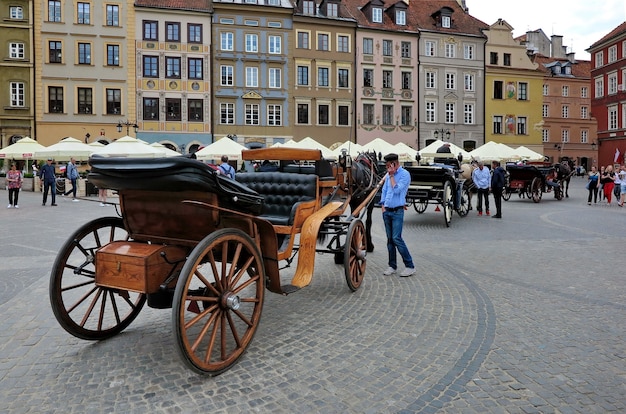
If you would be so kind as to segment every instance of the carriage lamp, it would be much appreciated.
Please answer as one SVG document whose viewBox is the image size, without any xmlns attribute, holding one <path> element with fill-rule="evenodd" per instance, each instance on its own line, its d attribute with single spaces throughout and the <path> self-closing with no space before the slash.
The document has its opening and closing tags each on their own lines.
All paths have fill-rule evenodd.
<svg viewBox="0 0 626 414">
<path fill-rule="evenodd" d="M 126 134 L 129 135 L 129 131 L 131 126 L 133 127 L 135 134 L 137 134 L 139 128 L 136 122 L 132 122 L 128 120 L 124 121 L 119 121 L 117 125 L 117 129 L 118 133 L 121 133 L 124 126 L 126 127 Z"/>
<path fill-rule="evenodd" d="M 451 134 L 449 130 L 440 129 L 434 131 L 434 136 L 437 140 L 440 134 L 441 134 L 443 140 L 444 134 L 447 141 L 448 140 L 449 140 Z"/>
</svg>

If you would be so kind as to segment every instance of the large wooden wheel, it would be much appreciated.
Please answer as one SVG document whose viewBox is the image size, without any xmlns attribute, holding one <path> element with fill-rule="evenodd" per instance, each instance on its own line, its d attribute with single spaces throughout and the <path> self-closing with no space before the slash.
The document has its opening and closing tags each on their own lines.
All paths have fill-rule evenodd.
<svg viewBox="0 0 626 414">
<path fill-rule="evenodd" d="M 442 199 L 442 205 L 446 227 L 449 227 L 452 217 L 453 196 L 451 183 L 447 180 L 444 184 Z"/>
<path fill-rule="evenodd" d="M 460 199 L 458 203 L 458 206 L 456 210 L 459 216 L 461 217 L 465 217 L 469 212 L 469 204 L 470 194 L 468 188 L 464 187 L 463 187 L 460 192 Z"/>
<path fill-rule="evenodd" d="M 228 228 L 213 232 L 199 243 L 190 254 L 181 271 L 174 295 L 172 312 L 174 331 L 178 352 L 185 364 L 193 370 L 201 374 L 216 375 L 228 370 L 244 353 L 256 332 L 260 319 L 264 297 L 265 281 L 265 273 L 261 253 L 253 240 L 241 230 Z"/>
<path fill-rule="evenodd" d="M 365 227 L 361 219 L 354 219 L 350 224 L 348 228 L 344 250 L 344 261 L 345 277 L 349 288 L 354 292 L 359 288 L 363 280 L 366 268 L 367 240 Z"/>
<path fill-rule="evenodd" d="M 538 203 L 541 201 L 542 195 L 542 182 L 540 178 L 539 177 L 535 177 L 532 181 L 530 189 L 531 197 L 533 201 L 533 202 Z"/>
<path fill-rule="evenodd" d="M 49 286 L 49 294 L 53 312 L 60 325 L 69 333 L 79 338 L 89 340 L 99 340 L 111 337 L 122 331 L 137 317 L 145 302 L 146 295 L 125 290 L 95 286 L 95 266 L 96 250 L 113 241 L 128 240 L 129 236 L 124 228 L 122 219 L 114 217 L 104 217 L 89 222 L 72 234 L 59 251 L 53 266 Z"/>
<path fill-rule="evenodd" d="M 512 191 L 510 187 L 505 187 L 502 193 L 502 196 L 503 200 L 508 201 L 510 200 L 512 193 Z"/>
<path fill-rule="evenodd" d="M 413 202 L 413 206 L 416 212 L 420 214 L 424 213 L 427 208 L 428 204 L 428 200 L 424 199 L 414 199 Z"/>
</svg>

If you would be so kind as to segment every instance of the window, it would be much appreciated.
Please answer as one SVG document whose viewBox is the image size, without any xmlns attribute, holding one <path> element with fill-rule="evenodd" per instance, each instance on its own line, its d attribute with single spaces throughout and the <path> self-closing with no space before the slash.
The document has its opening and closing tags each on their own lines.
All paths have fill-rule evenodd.
<svg viewBox="0 0 626 414">
<path fill-rule="evenodd" d="M 203 79 L 203 58 L 188 58 L 188 79 L 195 79 L 199 80 Z"/>
<path fill-rule="evenodd" d="M 426 101 L 425 105 L 426 121 L 428 123 L 432 123 L 436 122 L 436 102 L 432 101 Z"/>
<path fill-rule="evenodd" d="M 393 113 L 393 105 L 383 105 L 382 108 L 383 115 L 382 118 L 382 124 L 385 125 L 390 126 L 388 125 L 393 125 L 394 116 Z"/>
<path fill-rule="evenodd" d="M 519 116 L 518 118 L 517 116 L 517 135 L 527 135 L 527 119 L 528 118 Z"/>
<path fill-rule="evenodd" d="M 165 23 L 166 33 L 166 41 L 169 42 L 180 42 L 180 23 L 176 22 L 167 22 Z"/>
<path fill-rule="evenodd" d="M 393 41 L 391 40 L 383 40 L 383 56 L 393 56 Z"/>
<path fill-rule="evenodd" d="M 118 66 L 120 65 L 119 60 L 120 56 L 119 45 L 109 45 L 111 44 L 107 45 L 107 66 Z"/>
<path fill-rule="evenodd" d="M 561 142 L 565 143 L 569 142 L 569 133 L 570 131 L 566 129 L 565 129 L 561 131 Z"/>
<path fill-rule="evenodd" d="M 568 97 L 569 95 L 569 86 L 564 85 L 563 87 L 562 85 L 562 96 L 564 97 Z"/>
<path fill-rule="evenodd" d="M 143 120 L 159 120 L 159 98 L 143 98 Z"/>
<path fill-rule="evenodd" d="M 472 44 L 464 44 L 463 49 L 464 47 L 464 59 L 469 60 L 473 60 L 474 58 L 475 52 L 474 48 L 476 47 Z"/>
<path fill-rule="evenodd" d="M 393 72 L 388 70 L 383 70 L 383 82 L 382 87 L 385 88 L 393 88 Z"/>
<path fill-rule="evenodd" d="M 603 66 L 604 62 L 603 57 L 603 51 L 600 51 L 596 53 L 595 58 L 595 67 L 597 68 Z"/>
<path fill-rule="evenodd" d="M 304 86 L 308 86 L 309 84 L 309 67 L 305 66 L 298 66 L 297 69 L 297 85 Z"/>
<path fill-rule="evenodd" d="M 549 130 L 545 129 L 542 129 L 542 142 L 549 142 Z"/>
<path fill-rule="evenodd" d="M 503 82 L 501 81 L 494 81 L 494 94 L 493 98 L 496 99 L 503 99 Z"/>
<path fill-rule="evenodd" d="M 191 43 L 202 43 L 203 39 L 202 32 L 202 25 L 200 24 L 190 24 L 192 23 L 188 24 L 188 42 Z"/>
<path fill-rule="evenodd" d="M 269 87 L 272 88 L 281 88 L 281 69 L 279 68 L 269 68 Z"/>
<path fill-rule="evenodd" d="M 432 41 L 425 41 L 425 51 L 424 49 L 425 56 L 427 56 L 431 57 L 436 56 L 436 42 Z"/>
<path fill-rule="evenodd" d="M 617 106 L 610 106 L 608 109 L 608 129 L 611 130 L 615 130 L 619 127 L 618 126 L 617 120 L 618 112 Z"/>
<path fill-rule="evenodd" d="M 171 98 L 165 98 L 166 110 L 166 121 L 181 121 L 181 99 Z"/>
<path fill-rule="evenodd" d="M 396 25 L 400 25 L 402 26 L 406 25 L 406 11 L 404 10 L 396 10 Z"/>
<path fill-rule="evenodd" d="M 338 4 L 334 3 L 327 3 L 326 8 L 326 15 L 329 17 L 338 17 Z"/>
<path fill-rule="evenodd" d="M 77 88 L 78 98 L 78 114 L 92 114 L 92 88 Z"/>
<path fill-rule="evenodd" d="M 524 101 L 528 100 L 528 83 L 524 82 L 519 82 L 518 85 L 518 100 L 522 100 Z"/>
<path fill-rule="evenodd" d="M 363 72 L 363 86 L 368 87 L 372 87 L 374 82 L 374 73 L 373 69 L 364 69 Z"/>
<path fill-rule="evenodd" d="M 363 54 L 369 55 L 373 55 L 373 39 L 371 38 L 363 38 Z"/>
<path fill-rule="evenodd" d="M 615 62 L 617 59 L 617 45 L 613 45 L 609 47 L 608 52 L 608 62 L 609 64 Z"/>
<path fill-rule="evenodd" d="M 234 124 L 234 104 L 230 103 L 221 103 L 220 106 L 220 124 Z"/>
<path fill-rule="evenodd" d="M 51 22 L 61 22 L 61 1 L 52 0 L 48 0 L 48 21 Z"/>
<path fill-rule="evenodd" d="M 604 83 L 602 78 L 597 78 L 599 79 L 595 79 L 595 98 L 599 98 L 604 96 L 604 87 L 603 83 Z"/>
<path fill-rule="evenodd" d="M 442 16 L 441 19 L 441 24 L 443 28 L 450 28 L 451 26 L 451 17 L 449 16 Z"/>
<path fill-rule="evenodd" d="M 436 88 L 436 72 L 432 71 L 427 71 L 425 74 L 425 88 L 429 89 L 433 89 Z"/>
<path fill-rule="evenodd" d="M 220 40 L 221 38 L 220 45 L 220 49 L 224 51 L 233 51 L 233 33 L 231 32 L 222 32 L 220 35 Z"/>
<path fill-rule="evenodd" d="M 174 78 L 181 79 L 181 57 L 166 57 L 166 73 L 165 78 Z"/>
<path fill-rule="evenodd" d="M 251 53 L 257 53 L 258 51 L 258 35 L 256 34 L 246 34 L 245 37 L 245 51 Z"/>
<path fill-rule="evenodd" d="M 467 104 L 464 104 L 464 124 L 469 125 L 475 124 L 474 123 L 474 104 L 469 103 L 465 103 Z"/>
<path fill-rule="evenodd" d="M 587 98 L 588 96 L 588 88 L 586 87 L 582 87 L 581 90 L 581 97 L 583 98 Z"/>
<path fill-rule="evenodd" d="M 90 23 L 90 3 L 84 3 L 80 2 L 78 3 L 77 4 L 77 22 L 78 24 L 82 24 L 89 25 Z"/>
<path fill-rule="evenodd" d="M 490 64 L 495 65 L 499 64 L 498 63 L 498 53 L 496 52 L 490 52 Z"/>
<path fill-rule="evenodd" d="M 329 105 L 327 104 L 319 104 L 318 107 L 318 124 L 323 125 L 328 125 L 330 121 L 329 118 Z"/>
<path fill-rule="evenodd" d="M 119 20 L 119 6 L 117 5 L 107 5 L 106 10 L 106 25 L 109 26 L 118 26 L 120 25 Z"/>
<path fill-rule="evenodd" d="M 308 124 L 309 122 L 309 104 L 300 103 L 298 104 L 297 105 L 297 123 L 300 124 Z"/>
<path fill-rule="evenodd" d="M 569 106 L 565 105 L 563 105 L 562 108 L 562 118 L 569 118 Z"/>
<path fill-rule="evenodd" d="M 268 118 L 267 122 L 269 126 L 282 126 L 282 106 L 280 105 L 271 104 L 267 106 L 267 116 Z"/>
<path fill-rule="evenodd" d="M 143 21 L 143 40 L 150 40 L 157 41 L 158 39 L 158 22 L 154 21 Z"/>
<path fill-rule="evenodd" d="M 401 56 L 404 60 L 405 59 L 411 58 L 411 44 L 410 42 L 402 41 L 401 44 Z"/>
<path fill-rule="evenodd" d="M 588 139 L 589 131 L 587 130 L 581 130 L 581 134 L 580 139 L 581 137 L 581 143 L 588 143 Z"/>
<path fill-rule="evenodd" d="M 404 126 L 411 126 L 412 124 L 412 108 L 413 107 L 405 105 L 401 107 L 401 125 Z"/>
<path fill-rule="evenodd" d="M 455 103 L 450 102 L 446 102 L 445 105 L 445 123 L 450 124 L 451 124 L 455 123 Z"/>
<path fill-rule="evenodd" d="M 91 44 L 87 43 L 79 43 L 78 46 L 78 64 L 83 64 L 87 65 L 91 64 Z"/>
<path fill-rule="evenodd" d="M 9 44 L 9 54 L 10 58 L 15 59 L 24 59 L 25 55 L 25 48 L 24 43 L 13 43 L 13 42 Z"/>
<path fill-rule="evenodd" d="M 349 86 L 349 70 L 347 69 L 338 69 L 338 82 L 337 86 L 341 88 L 348 88 Z"/>
<path fill-rule="evenodd" d="M 282 46 L 281 48 L 281 43 L 282 39 L 280 36 L 270 35 L 269 38 L 269 53 L 272 54 L 281 54 Z"/>
<path fill-rule="evenodd" d="M 545 84 L 544 84 L 542 88 L 542 95 L 544 96 L 548 96 L 549 94 L 549 86 Z"/>
<path fill-rule="evenodd" d="M 504 66 L 511 66 L 511 54 L 509 53 L 504 53 L 503 56 L 503 62 Z"/>
<path fill-rule="evenodd" d="M 319 50 L 328 51 L 329 49 L 329 34 L 319 33 L 318 36 L 318 42 L 317 49 Z"/>
<path fill-rule="evenodd" d="M 25 84 L 22 82 L 10 82 L 10 107 L 25 107 Z"/>
<path fill-rule="evenodd" d="M 582 106 L 581 109 L 581 118 L 583 119 L 587 119 L 588 117 L 588 107 L 584 106 Z"/>
<path fill-rule="evenodd" d="M 452 43 L 445 43 L 445 57 L 448 58 L 455 58 L 456 44 Z"/>
<path fill-rule="evenodd" d="M 350 125 L 349 118 L 350 107 L 346 105 L 339 105 L 338 108 L 338 115 L 337 124 L 341 126 L 346 126 Z"/>
<path fill-rule="evenodd" d="M 297 35 L 297 48 L 304 49 L 308 49 L 310 48 L 309 43 L 309 33 L 307 32 L 298 32 Z"/>
<path fill-rule="evenodd" d="M 20 6 L 11 6 L 10 9 L 10 19 L 14 19 L 21 20 L 24 18 L 23 15 L 23 8 Z"/>
<path fill-rule="evenodd" d="M 446 78 L 445 88 L 449 90 L 453 90 L 456 89 L 456 74 L 447 72 L 446 74 L 445 72 L 445 80 Z"/>
<path fill-rule="evenodd" d="M 188 120 L 191 121 L 199 122 L 203 121 L 203 101 L 200 99 L 188 99 Z"/>
<path fill-rule="evenodd" d="M 349 45 L 349 36 L 339 35 L 337 39 L 337 51 L 339 52 L 348 53 L 350 52 Z"/>
<path fill-rule="evenodd" d="M 363 124 L 369 125 L 373 125 L 374 123 L 374 105 L 372 104 L 363 104 L 363 121 L 362 119 Z"/>
<path fill-rule="evenodd" d="M 464 90 L 469 92 L 474 91 L 475 85 L 475 79 L 473 74 L 469 74 L 467 73 L 465 74 L 464 75 Z"/>
<path fill-rule="evenodd" d="M 549 105 L 543 104 L 542 107 L 542 117 L 549 117 Z"/>
<path fill-rule="evenodd" d="M 48 113 L 63 113 L 64 109 L 63 88 L 59 87 L 50 86 L 48 89 Z"/>
<path fill-rule="evenodd" d="M 233 70 L 234 70 L 233 66 L 227 65 L 222 65 L 221 67 L 220 65 L 221 80 L 220 84 L 223 86 L 233 86 Z"/>
<path fill-rule="evenodd" d="M 382 23 L 383 10 L 380 8 L 377 7 L 372 9 L 372 22 L 377 23 Z"/>
<path fill-rule="evenodd" d="M 402 89 L 412 89 L 412 76 L 411 72 L 403 72 L 401 73 L 402 79 Z"/>
<path fill-rule="evenodd" d="M 247 67 L 245 68 L 246 76 L 246 87 L 258 87 L 258 68 L 256 67 Z"/>
<path fill-rule="evenodd" d="M 106 89 L 106 114 L 121 114 L 121 89 Z"/>
<path fill-rule="evenodd" d="M 246 104 L 245 107 L 245 124 L 248 125 L 259 125 L 259 105 L 257 104 Z"/>
<path fill-rule="evenodd" d="M 318 70 L 318 86 L 321 87 L 329 87 L 329 68 L 323 67 L 319 67 Z"/>
<path fill-rule="evenodd" d="M 143 77 L 154 78 L 159 78 L 159 60 L 158 56 L 154 56 L 144 55 L 143 58 Z"/>
<path fill-rule="evenodd" d="M 493 134 L 502 134 L 503 132 L 503 117 L 501 116 L 494 116 L 493 119 Z"/>
<path fill-rule="evenodd" d="M 307 0 L 303 1 L 303 14 L 308 15 L 314 15 L 315 13 L 315 2 L 310 0 Z"/>
<path fill-rule="evenodd" d="M 613 73 L 608 74 L 607 80 L 608 86 L 608 91 L 607 91 L 609 95 L 612 95 L 617 93 L 617 88 L 618 84 L 617 79 L 617 73 L 613 72 Z"/>
</svg>

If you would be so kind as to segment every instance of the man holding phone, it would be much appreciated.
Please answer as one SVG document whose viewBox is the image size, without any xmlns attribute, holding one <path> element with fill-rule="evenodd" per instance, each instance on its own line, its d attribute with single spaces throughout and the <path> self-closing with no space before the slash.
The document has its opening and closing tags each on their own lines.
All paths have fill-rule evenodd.
<svg viewBox="0 0 626 414">
<path fill-rule="evenodd" d="M 410 173 L 399 165 L 398 155 L 391 153 L 384 157 L 386 165 L 387 173 L 385 177 L 380 201 L 387 239 L 388 257 L 388 268 L 382 273 L 385 275 L 392 275 L 396 273 L 397 269 L 397 252 L 399 252 L 406 268 L 400 274 L 401 277 L 407 277 L 415 274 L 415 269 L 413 261 L 405 242 L 402 237 L 402 231 L 407 192 L 411 180 Z"/>
</svg>

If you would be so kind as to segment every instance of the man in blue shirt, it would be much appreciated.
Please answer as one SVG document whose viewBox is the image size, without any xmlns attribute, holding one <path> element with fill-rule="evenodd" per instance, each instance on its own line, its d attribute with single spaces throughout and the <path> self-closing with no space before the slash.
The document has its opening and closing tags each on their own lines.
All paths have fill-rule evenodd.
<svg viewBox="0 0 626 414">
<path fill-rule="evenodd" d="M 73 201 L 76 202 L 80 201 L 76 198 L 77 192 L 77 179 L 79 178 L 79 174 L 76 166 L 75 159 L 72 157 L 67 165 L 66 169 L 67 177 L 71 182 L 72 188 L 64 193 L 63 192 L 63 196 L 66 196 L 73 192 Z"/>
<path fill-rule="evenodd" d="M 488 216 L 490 215 L 489 206 L 489 199 L 488 195 L 490 190 L 491 178 L 489 169 L 484 167 L 483 161 L 478 161 L 478 168 L 474 169 L 472 173 L 472 180 L 477 189 L 478 202 L 477 205 L 478 212 L 478 216 L 482 216 L 483 206 L 483 198 L 485 203 L 486 215 Z"/>
<path fill-rule="evenodd" d="M 39 174 L 42 184 L 44 188 L 43 195 L 43 199 L 42 206 L 45 206 L 47 201 L 48 192 L 51 191 L 51 197 L 52 199 L 51 206 L 57 206 L 55 201 L 56 195 L 56 181 L 55 168 L 52 164 L 53 159 L 48 157 L 46 164 L 41 167 Z"/>
<path fill-rule="evenodd" d="M 409 172 L 401 167 L 398 159 L 398 155 L 391 153 L 384 157 L 386 165 L 387 173 L 384 179 L 380 203 L 382 207 L 382 213 L 387 237 L 388 259 L 388 268 L 382 273 L 385 275 L 393 275 L 397 269 L 397 252 L 399 252 L 406 268 L 400 274 L 401 277 L 407 277 L 415 274 L 415 267 L 410 253 L 402 237 L 402 232 L 404 213 L 406 202 L 406 196 L 411 179 Z"/>
<path fill-rule="evenodd" d="M 235 171 L 233 167 L 228 164 L 228 156 L 224 155 L 221 158 L 222 163 L 218 167 L 220 174 L 224 175 L 232 179 L 235 179 Z"/>
</svg>

